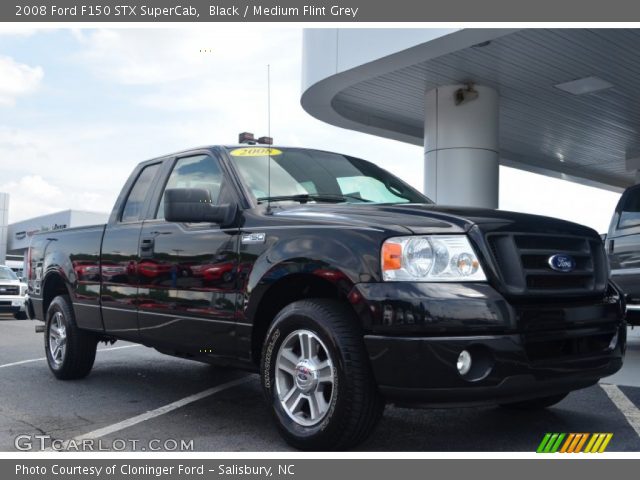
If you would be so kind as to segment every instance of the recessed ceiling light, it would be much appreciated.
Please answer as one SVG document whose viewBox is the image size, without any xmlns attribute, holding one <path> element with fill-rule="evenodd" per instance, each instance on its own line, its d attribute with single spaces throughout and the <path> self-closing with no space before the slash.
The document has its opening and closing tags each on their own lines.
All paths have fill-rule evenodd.
<svg viewBox="0 0 640 480">
<path fill-rule="evenodd" d="M 590 76 L 583 78 L 558 84 L 555 87 L 566 92 L 576 95 L 580 95 L 602 91 L 613 87 L 614 85 L 596 76 Z"/>
</svg>

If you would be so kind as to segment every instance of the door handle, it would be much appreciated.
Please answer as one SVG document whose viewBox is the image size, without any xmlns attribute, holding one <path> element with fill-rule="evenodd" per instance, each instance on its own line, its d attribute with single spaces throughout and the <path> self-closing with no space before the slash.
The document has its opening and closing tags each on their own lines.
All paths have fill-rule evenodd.
<svg viewBox="0 0 640 480">
<path fill-rule="evenodd" d="M 614 253 L 614 240 L 609 240 L 609 253 L 612 254 Z"/>
<path fill-rule="evenodd" d="M 140 258 L 151 258 L 154 253 L 154 246 L 155 242 L 154 238 L 142 238 L 140 245 Z"/>
</svg>

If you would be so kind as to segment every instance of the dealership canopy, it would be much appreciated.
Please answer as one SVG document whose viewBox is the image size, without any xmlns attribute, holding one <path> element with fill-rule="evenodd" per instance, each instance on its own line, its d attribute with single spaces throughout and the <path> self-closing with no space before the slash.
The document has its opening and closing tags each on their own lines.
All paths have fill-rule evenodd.
<svg viewBox="0 0 640 480">
<path fill-rule="evenodd" d="M 425 147 L 425 192 L 439 202 L 497 207 L 497 177 L 499 164 L 618 191 L 634 183 L 640 163 L 640 92 L 636 80 L 640 74 L 640 30 L 626 29 L 307 29 L 304 36 L 302 105 L 312 115 L 331 124 Z"/>
</svg>

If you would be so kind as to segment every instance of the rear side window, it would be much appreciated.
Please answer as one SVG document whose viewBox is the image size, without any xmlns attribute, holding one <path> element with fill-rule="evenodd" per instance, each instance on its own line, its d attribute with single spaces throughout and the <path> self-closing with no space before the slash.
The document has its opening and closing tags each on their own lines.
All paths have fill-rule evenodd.
<svg viewBox="0 0 640 480">
<path fill-rule="evenodd" d="M 154 178 L 161 164 L 157 163 L 144 168 L 139 175 L 127 198 L 121 217 L 121 222 L 133 222 L 141 219 L 142 209 L 152 184 Z"/>
<path fill-rule="evenodd" d="M 640 226 L 640 188 L 635 188 L 630 190 L 623 204 L 618 225 L 619 229 L 629 228 L 633 227 Z"/>
<path fill-rule="evenodd" d="M 219 199 L 223 181 L 223 175 L 217 160 L 207 155 L 197 155 L 178 159 L 166 184 L 165 189 L 182 188 L 197 188 L 209 190 L 212 202 L 217 205 Z M 164 192 L 156 213 L 156 218 L 164 219 Z"/>
</svg>

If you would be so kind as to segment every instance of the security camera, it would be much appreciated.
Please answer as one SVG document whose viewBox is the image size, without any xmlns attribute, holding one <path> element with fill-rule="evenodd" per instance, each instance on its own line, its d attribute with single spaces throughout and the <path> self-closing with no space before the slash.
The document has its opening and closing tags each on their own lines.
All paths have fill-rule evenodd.
<svg viewBox="0 0 640 480">
<path fill-rule="evenodd" d="M 456 106 L 458 106 L 472 101 L 477 99 L 479 95 L 478 91 L 474 89 L 473 84 L 469 83 L 466 87 L 461 88 L 455 91 L 454 95 L 455 101 Z"/>
</svg>

